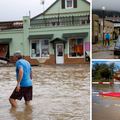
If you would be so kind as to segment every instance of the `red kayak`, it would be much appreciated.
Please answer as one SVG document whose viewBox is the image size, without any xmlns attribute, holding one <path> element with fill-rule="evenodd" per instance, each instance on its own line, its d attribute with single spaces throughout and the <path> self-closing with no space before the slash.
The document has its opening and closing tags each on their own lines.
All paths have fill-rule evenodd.
<svg viewBox="0 0 120 120">
<path fill-rule="evenodd" d="M 113 78 L 117 80 L 120 80 L 120 77 L 119 77 L 115 75 L 113 75 Z"/>
<path fill-rule="evenodd" d="M 100 95 L 109 96 L 116 97 L 120 97 L 120 92 L 115 92 L 117 93 L 99 93 Z"/>
</svg>

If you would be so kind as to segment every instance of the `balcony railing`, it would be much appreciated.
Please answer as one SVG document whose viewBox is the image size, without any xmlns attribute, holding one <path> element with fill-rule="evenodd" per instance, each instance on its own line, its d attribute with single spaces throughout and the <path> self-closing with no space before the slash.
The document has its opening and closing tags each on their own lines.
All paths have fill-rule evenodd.
<svg viewBox="0 0 120 120">
<path fill-rule="evenodd" d="M 38 27 L 47 27 L 62 26 L 67 26 L 78 25 L 89 24 L 90 22 L 89 15 L 85 16 L 75 16 L 61 17 L 57 16 L 59 17 L 50 18 L 36 19 L 30 21 L 30 26 L 33 27 L 37 26 Z"/>
</svg>

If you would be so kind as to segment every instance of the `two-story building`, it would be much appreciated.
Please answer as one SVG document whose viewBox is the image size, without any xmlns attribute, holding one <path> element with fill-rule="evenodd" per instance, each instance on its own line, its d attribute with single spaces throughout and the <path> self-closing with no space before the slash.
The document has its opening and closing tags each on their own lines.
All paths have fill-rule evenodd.
<svg viewBox="0 0 120 120">
<path fill-rule="evenodd" d="M 47 65 L 58 64 L 89 64 L 90 48 L 90 3 L 85 0 L 56 0 L 51 6 L 42 13 L 30 19 L 29 16 L 24 16 L 23 19 L 23 29 L 19 29 L 3 30 L 0 31 L 0 48 L 2 48 L 2 46 L 7 45 L 8 49 L 9 57 L 11 63 L 14 63 L 13 56 L 14 51 L 18 51 L 18 50 L 22 52 L 24 56 L 24 59 L 28 60 L 31 64 L 43 64 Z"/>
<path fill-rule="evenodd" d="M 99 18 L 100 17 L 96 14 L 92 14 L 92 43 L 94 43 L 98 42 L 103 41 L 103 32 L 104 34 L 104 35 L 108 32 L 110 35 L 110 39 L 113 40 L 114 38 L 114 33 L 113 35 L 114 29 L 114 23 L 110 22 L 112 21 L 107 21 L 105 18 L 104 23 L 104 32 L 103 30 L 103 19 Z M 105 35 L 104 37 L 104 41 L 106 39 Z"/>
</svg>

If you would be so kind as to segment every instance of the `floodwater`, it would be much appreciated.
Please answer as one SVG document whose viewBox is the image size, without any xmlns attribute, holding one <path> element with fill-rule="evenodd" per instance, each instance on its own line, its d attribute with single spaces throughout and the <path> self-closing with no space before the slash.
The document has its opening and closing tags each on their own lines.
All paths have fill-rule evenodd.
<svg viewBox="0 0 120 120">
<path fill-rule="evenodd" d="M 115 97 L 103 96 L 99 95 L 99 92 L 120 92 L 120 85 L 116 84 L 104 85 L 106 84 L 99 84 L 97 85 L 92 85 L 92 120 L 120 120 L 120 99 L 119 97 Z"/>
<path fill-rule="evenodd" d="M 11 106 L 8 100 L 12 92 L 16 85 L 16 78 L 15 67 L 0 67 L 0 86 L 1 90 L 0 95 L 0 120 L 89 120 L 90 118 L 90 67 L 88 66 L 58 66 L 54 67 L 48 66 L 43 66 L 41 67 L 33 67 L 34 72 L 33 83 L 33 99 L 31 102 L 32 106 L 26 106 L 24 103 L 24 99 L 20 100 L 22 101 L 17 100 L 17 102 L 19 106 L 18 108 L 11 107 Z"/>
<path fill-rule="evenodd" d="M 95 59 L 120 59 L 120 55 L 114 55 L 114 53 L 110 51 L 105 52 L 107 51 L 98 51 L 100 52 L 96 52 L 92 53 L 92 58 Z"/>
<path fill-rule="evenodd" d="M 93 44 L 92 47 L 92 58 L 95 59 L 120 59 L 120 54 L 116 55 L 114 55 L 114 48 L 115 44 L 111 44 L 110 46 L 104 46 L 101 44 Z"/>
</svg>

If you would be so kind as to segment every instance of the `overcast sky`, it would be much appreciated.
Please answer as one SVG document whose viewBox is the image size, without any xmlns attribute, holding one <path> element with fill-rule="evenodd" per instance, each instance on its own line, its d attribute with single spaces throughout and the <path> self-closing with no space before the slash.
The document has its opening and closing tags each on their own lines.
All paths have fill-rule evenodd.
<svg viewBox="0 0 120 120">
<path fill-rule="evenodd" d="M 43 12 L 43 5 L 40 4 L 40 1 L 42 0 L 0 0 L 0 21 L 10 21 L 23 20 L 23 16 L 29 16 L 29 11 L 31 11 L 31 17 L 33 17 Z M 57 0 L 45 0 L 44 9 L 44 10 L 48 8 L 51 4 L 52 4 Z M 89 1 L 90 3 L 90 0 L 86 0 Z"/>
<path fill-rule="evenodd" d="M 103 6 L 105 6 L 106 10 L 111 10 L 120 11 L 120 0 L 91 0 L 92 2 L 92 9 L 102 9 Z"/>
</svg>

